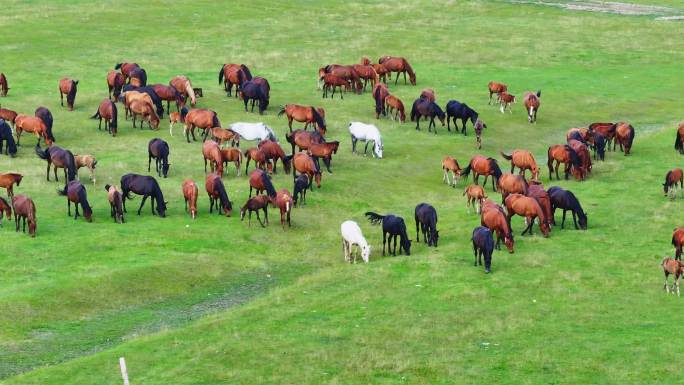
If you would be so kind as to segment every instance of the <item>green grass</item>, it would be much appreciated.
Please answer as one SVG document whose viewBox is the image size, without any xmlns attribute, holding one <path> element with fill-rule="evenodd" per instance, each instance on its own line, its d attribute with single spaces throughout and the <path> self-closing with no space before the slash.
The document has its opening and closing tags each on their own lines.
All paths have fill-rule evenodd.
<svg viewBox="0 0 684 385">
<path fill-rule="evenodd" d="M 553 383 L 574 384 L 653 383 L 678 376 L 676 328 L 683 320 L 678 299 L 662 293 L 661 257 L 671 253 L 670 230 L 679 224 L 682 202 L 664 199 L 660 185 L 666 171 L 682 163 L 672 147 L 674 128 L 681 117 L 682 30 L 677 22 L 656 22 L 652 16 L 631 17 L 500 2 L 331 3 L 258 1 L 233 3 L 73 3 L 10 2 L 0 18 L 1 67 L 12 87 L 1 106 L 27 113 L 44 104 L 54 113 L 57 145 L 98 157 L 97 185 L 86 184 L 94 212 L 94 224 L 66 217 L 65 201 L 54 192 L 62 183 L 45 181 L 45 163 L 35 156 L 28 136 L 16 159 L 0 156 L 0 172 L 17 171 L 26 176 L 16 192 L 32 196 L 38 208 L 38 237 L 32 240 L 5 222 L 0 250 L 0 376 L 7 384 L 98 384 L 119 382 L 118 356 L 126 356 L 132 383 L 410 384 Z M 440 158 L 449 153 L 464 164 L 476 151 L 473 136 L 414 131 L 414 125 L 375 119 L 370 94 L 323 101 L 314 85 L 317 68 L 328 63 L 350 63 L 387 54 L 407 56 L 417 73 L 418 87 L 390 84 L 390 91 L 409 105 L 424 86 L 435 89 L 440 106 L 452 98 L 468 102 L 488 124 L 481 153 L 498 157 L 498 150 L 531 149 L 543 165 L 547 146 L 564 141 L 565 130 L 595 121 L 627 120 L 637 128 L 632 157 L 610 152 L 585 183 L 543 180 L 573 190 L 589 215 L 589 231 L 554 230 L 550 238 L 517 236 L 516 254 L 495 252 L 492 275 L 472 266 L 470 234 L 480 217 L 467 213 L 461 191 L 441 184 Z M 249 228 L 236 217 L 209 216 L 207 199 L 201 194 L 200 217 L 194 222 L 184 213 L 180 185 L 189 176 L 203 186 L 201 148 L 167 132 L 140 131 L 121 119 L 118 138 L 99 132 L 90 117 L 106 94 L 105 73 L 120 61 L 136 61 L 147 69 L 151 84 L 183 73 L 205 92 L 198 106 L 216 110 L 223 123 L 264 120 L 284 142 L 287 121 L 276 116 L 277 106 L 289 103 L 314 104 L 326 107 L 330 138 L 343 142 L 333 161 L 334 175 L 323 175 L 323 188 L 308 194 L 308 205 L 293 212 L 293 229 L 281 230 L 275 209 L 268 229 Z M 128 172 L 146 173 L 147 141 L 159 136 L 171 143 L 171 176 L 159 180 L 169 206 L 167 219 L 130 213 L 124 226 L 113 223 L 103 187 Z M 364 221 L 365 210 L 402 215 L 413 233 L 412 209 L 422 201 L 433 203 L 439 214 L 440 244 L 436 250 L 415 243 L 411 257 L 381 257 L 381 230 Z M 216 82 L 219 67 L 226 62 L 244 63 L 272 84 L 271 107 L 263 117 L 244 112 L 239 101 L 227 98 Z M 487 81 L 503 80 L 520 99 L 526 90 L 543 90 L 538 124 L 530 126 L 519 103 L 505 116 L 487 104 Z M 353 120 L 377 123 L 385 140 L 385 159 L 379 160 L 351 154 L 346 124 Z M 373 248 L 369 265 L 345 266 L 340 249 L 339 224 L 348 218 L 359 222 Z M 58 104 L 57 80 L 65 75 L 80 80 L 75 112 L 68 112 Z M 224 182 L 235 205 L 244 204 L 249 184 L 229 166 Z M 292 176 L 275 175 L 275 187 L 292 189 Z M 516 236 L 523 229 L 522 218 L 512 219 Z"/>
</svg>

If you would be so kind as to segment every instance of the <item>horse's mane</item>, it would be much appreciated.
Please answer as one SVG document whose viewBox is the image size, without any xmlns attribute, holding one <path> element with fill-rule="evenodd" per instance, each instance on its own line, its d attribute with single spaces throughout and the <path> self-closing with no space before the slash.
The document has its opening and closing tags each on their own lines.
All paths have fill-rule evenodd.
<svg viewBox="0 0 684 385">
<path fill-rule="evenodd" d="M 151 177 L 148 178 L 152 181 L 152 191 L 155 195 L 155 199 L 157 200 L 157 210 L 161 209 L 166 210 L 166 203 L 164 200 L 163 194 L 161 189 L 158 183 L 155 178 Z"/>
<path fill-rule="evenodd" d="M 572 147 L 566 144 L 565 147 L 568 152 L 572 165 L 576 167 L 580 167 L 581 166 L 580 161 L 578 155 Z"/>
<path fill-rule="evenodd" d="M 434 102 L 430 102 L 430 107 L 434 110 L 436 111 L 437 115 L 441 117 L 444 116 L 444 112 L 438 104 Z"/>
<path fill-rule="evenodd" d="M 244 72 L 244 74 L 247 78 L 247 80 L 251 80 L 252 79 L 252 75 L 249 69 L 245 64 L 241 64 L 240 66 L 241 68 Z"/>
<path fill-rule="evenodd" d="M 325 123 L 323 119 L 318 112 L 314 106 L 311 106 L 312 116 L 313 114 L 314 119 L 319 126 L 325 128 Z"/>
<path fill-rule="evenodd" d="M 67 169 L 68 181 L 70 181 L 75 180 L 77 172 L 75 159 L 73 154 L 70 150 L 66 150 L 67 158 Z"/>
<path fill-rule="evenodd" d="M 488 159 L 490 167 L 491 169 L 492 167 L 494 177 L 498 180 L 501 176 L 502 172 L 500 168 L 496 159 L 490 157 Z"/>
<path fill-rule="evenodd" d="M 238 83 L 239 83 L 241 88 L 242 88 L 242 85 L 248 81 L 249 81 L 249 79 L 245 79 L 246 75 L 245 75 L 244 71 L 240 70 L 241 71 L 237 71 Z"/>
<path fill-rule="evenodd" d="M 415 74 L 412 68 L 408 62 L 405 58 L 402 58 L 403 63 L 406 69 L 410 76 L 415 76 Z"/>
<path fill-rule="evenodd" d="M 81 189 L 80 187 L 78 194 L 79 202 L 82 205 L 84 212 L 91 212 L 92 214 L 92 209 L 87 199 L 86 188 L 82 185 L 80 185 Z"/>
<path fill-rule="evenodd" d="M 380 113 L 382 110 L 382 105 L 384 102 L 380 97 L 380 87 L 376 87 L 373 92 L 373 97 L 375 101 L 376 106 L 375 107 L 376 113 Z"/>
<path fill-rule="evenodd" d="M 211 111 L 213 112 L 212 123 L 212 125 L 215 127 L 221 127 L 220 121 L 219 121 L 217 113 L 215 111 Z"/>
<path fill-rule="evenodd" d="M 229 199 L 227 193 L 223 184 L 220 178 L 215 178 L 214 181 L 214 190 L 218 192 L 221 202 L 222 206 L 226 206 L 229 210 L 232 210 L 232 204 Z"/>
<path fill-rule="evenodd" d="M 276 196 L 276 191 L 271 181 L 266 172 L 262 172 L 261 175 L 261 179 L 264 186 L 268 194 L 272 198 Z"/>
<path fill-rule="evenodd" d="M 662 185 L 667 186 L 668 186 L 669 179 L 673 171 L 671 170 L 669 171 L 668 171 L 665 177 L 665 183 Z"/>
</svg>

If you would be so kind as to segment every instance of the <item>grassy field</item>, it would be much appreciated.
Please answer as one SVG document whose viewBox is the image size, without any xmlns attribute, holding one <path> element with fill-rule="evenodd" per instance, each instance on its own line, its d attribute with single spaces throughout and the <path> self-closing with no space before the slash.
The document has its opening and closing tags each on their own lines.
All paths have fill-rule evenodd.
<svg viewBox="0 0 684 385">
<path fill-rule="evenodd" d="M 677 22 L 654 21 L 655 17 L 569 11 L 562 8 L 504 2 L 415 2 L 403 3 L 291 1 L 281 4 L 268 1 L 221 3 L 56 2 L 9 2 L 0 18 L 2 55 L 0 70 L 7 74 L 11 89 L 1 106 L 30 114 L 41 104 L 53 111 L 57 145 L 98 157 L 96 186 L 80 171 L 94 209 L 94 223 L 66 217 L 65 200 L 54 192 L 63 184 L 45 181 L 45 162 L 34 156 L 32 138 L 25 137 L 18 158 L 0 157 L 0 172 L 17 171 L 26 176 L 15 192 L 32 196 L 38 208 L 38 237 L 32 240 L 5 222 L 0 249 L 0 382 L 10 384 L 98 384 L 119 382 L 118 356 L 126 356 L 132 384 L 400 384 L 588 384 L 645 384 L 679 377 L 677 328 L 684 320 L 679 299 L 662 293 L 661 258 L 672 253 L 671 230 L 681 222 L 682 201 L 663 198 L 661 184 L 666 171 L 683 163 L 671 146 L 681 111 L 682 28 Z M 176 74 L 185 74 L 205 93 L 198 106 L 215 109 L 224 125 L 236 121 L 265 121 L 284 143 L 286 120 L 276 116 L 278 106 L 288 103 L 313 104 L 325 107 L 330 139 L 343 142 L 333 161 L 334 174 L 323 174 L 323 188 L 307 194 L 308 205 L 293 212 L 293 228 L 282 231 L 274 209 L 267 229 L 240 222 L 238 217 L 209 216 L 206 195 L 201 194 L 199 219 L 193 221 L 184 213 L 180 185 L 189 176 L 203 188 L 202 146 L 169 134 L 165 122 L 159 132 L 134 129 L 122 118 L 116 139 L 96 130 L 97 122 L 88 119 L 106 95 L 105 73 L 120 61 L 137 61 L 147 70 L 150 83 L 165 83 Z M 546 186 L 559 185 L 574 191 L 589 215 L 589 231 L 553 230 L 550 238 L 519 236 L 524 220 L 512 219 L 517 239 L 515 255 L 496 251 L 490 276 L 472 265 L 470 234 L 480 217 L 466 211 L 462 180 L 456 190 L 441 184 L 441 157 L 452 154 L 463 164 L 476 153 L 499 157 L 498 150 L 529 149 L 545 164 L 547 146 L 563 142 L 566 130 L 593 122 L 627 120 L 637 128 L 633 156 L 609 152 L 586 182 L 543 180 Z M 418 86 L 390 84 L 390 91 L 409 105 L 425 86 L 435 89 L 440 106 L 454 98 L 475 107 L 487 123 L 482 151 L 476 151 L 474 137 L 414 130 L 413 124 L 376 119 L 369 93 L 324 101 L 315 87 L 316 68 L 329 63 L 351 63 L 388 54 L 406 56 L 417 72 Z M 166 219 L 130 213 L 124 226 L 111 220 L 103 186 L 129 172 L 146 173 L 147 142 L 157 136 L 171 143 L 170 178 L 159 180 L 169 206 Z M 440 245 L 435 250 L 415 243 L 410 257 L 381 257 L 381 230 L 363 219 L 367 210 L 404 216 L 414 238 L 413 207 L 427 201 L 439 210 Z M 244 112 L 240 101 L 227 98 L 217 83 L 218 69 L 226 62 L 243 63 L 272 83 L 271 106 L 264 116 Z M 525 90 L 543 90 L 538 123 L 530 126 L 519 103 L 505 116 L 487 104 L 486 83 L 503 80 L 520 100 Z M 345 265 L 341 254 L 339 224 L 348 218 L 359 222 L 373 248 L 369 265 Z M 351 154 L 348 121 L 376 122 L 385 140 L 385 158 L 380 160 Z M 66 75 L 80 80 L 75 111 L 60 108 L 57 81 Z M 247 177 L 236 177 L 231 164 L 224 180 L 233 204 L 242 206 L 248 195 Z M 273 180 L 276 187 L 292 189 L 292 176 L 277 174 Z"/>
</svg>

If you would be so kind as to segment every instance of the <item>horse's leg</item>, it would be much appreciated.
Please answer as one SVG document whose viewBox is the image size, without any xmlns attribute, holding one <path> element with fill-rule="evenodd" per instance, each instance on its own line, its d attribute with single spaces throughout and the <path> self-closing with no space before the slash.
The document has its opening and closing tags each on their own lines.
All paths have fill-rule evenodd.
<svg viewBox="0 0 684 385">
<path fill-rule="evenodd" d="M 566 214 L 567 210 L 565 209 L 563 209 L 563 214 L 562 218 L 561 229 L 564 229 L 564 223 L 566 218 Z"/>
<path fill-rule="evenodd" d="M 268 206 L 267 204 L 264 208 L 265 218 L 265 222 L 268 226 L 269 223 L 268 216 Z"/>
<path fill-rule="evenodd" d="M 146 195 L 144 195 L 141 202 L 140 206 L 137 212 L 138 215 L 141 215 L 141 211 L 148 196 Z"/>
<path fill-rule="evenodd" d="M 366 143 L 364 151 L 364 156 L 367 152 L 367 148 L 370 142 L 370 141 L 367 140 Z"/>
<path fill-rule="evenodd" d="M 252 210 L 250 209 L 248 209 L 249 214 L 248 217 L 248 227 L 251 227 L 251 222 Z"/>
<path fill-rule="evenodd" d="M 71 203 L 69 199 L 67 197 L 68 216 L 72 215 L 71 214 L 70 207 L 70 203 Z"/>
<path fill-rule="evenodd" d="M 574 225 L 576 230 L 579 230 L 579 228 L 577 224 L 576 218 L 576 214 L 574 210 L 572 210 L 572 214 Z"/>
<path fill-rule="evenodd" d="M 249 197 L 250 198 L 251 198 L 253 189 L 253 188 L 250 184 Z"/>
<path fill-rule="evenodd" d="M 64 106 L 63 101 L 63 94 L 60 88 L 60 103 L 62 107 Z"/>
<path fill-rule="evenodd" d="M 48 159 L 47 166 L 47 181 L 50 181 L 49 177 L 50 167 L 50 163 Z"/>
<path fill-rule="evenodd" d="M 555 167 L 555 171 L 557 179 L 558 180 L 560 180 L 559 174 L 558 172 L 560 164 L 560 162 L 558 161 L 556 161 Z"/>
<path fill-rule="evenodd" d="M 393 256 L 396 256 L 396 250 L 397 240 L 398 236 L 395 234 L 391 237 L 393 237 Z M 401 251 L 401 245 L 400 247 L 400 253 Z"/>
<path fill-rule="evenodd" d="M 419 229 L 419 224 L 421 228 L 422 226 L 419 222 L 417 217 L 415 217 L 416 231 L 416 242 L 418 243 L 420 242 Z"/>
<path fill-rule="evenodd" d="M 80 215 L 79 212 L 79 204 L 77 203 L 75 203 L 75 212 L 74 219 L 76 220 L 79 216 Z"/>
<path fill-rule="evenodd" d="M 151 166 L 151 161 L 152 157 L 151 153 L 148 152 L 148 172 L 150 172 Z"/>
<path fill-rule="evenodd" d="M 385 256 L 385 252 L 386 238 L 387 233 L 383 230 L 383 248 L 382 255 Z"/>
<path fill-rule="evenodd" d="M 242 100 L 244 100 L 244 104 L 245 112 L 248 112 L 248 100 L 246 97 Z"/>
</svg>

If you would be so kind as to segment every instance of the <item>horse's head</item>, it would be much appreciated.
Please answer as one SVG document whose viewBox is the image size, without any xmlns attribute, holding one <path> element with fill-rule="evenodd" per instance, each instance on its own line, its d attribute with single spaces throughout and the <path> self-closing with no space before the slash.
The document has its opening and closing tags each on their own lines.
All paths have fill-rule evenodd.
<svg viewBox="0 0 684 385">
<path fill-rule="evenodd" d="M 435 229 L 434 233 L 431 235 L 431 239 L 430 239 L 432 246 L 437 247 L 439 236 L 439 231 Z"/>
<path fill-rule="evenodd" d="M 369 244 L 367 243 L 362 246 L 361 247 L 361 256 L 365 263 L 368 263 L 371 250 L 371 248 Z"/>
<path fill-rule="evenodd" d="M 583 215 L 579 216 L 579 220 L 578 220 L 580 228 L 583 230 L 587 230 L 588 224 L 588 220 L 586 212 L 582 212 Z"/>
<path fill-rule="evenodd" d="M 35 217 L 29 217 L 28 221 L 29 225 L 29 235 L 33 238 L 35 238 L 36 234 L 37 223 Z"/>
<path fill-rule="evenodd" d="M 401 242 L 401 246 L 404 250 L 407 256 L 410 256 L 410 250 L 412 241 L 407 237 L 407 238 L 403 238 Z"/>
<path fill-rule="evenodd" d="M 416 84 L 416 77 L 415 73 L 413 73 L 409 75 L 410 83 L 415 86 Z"/>
<path fill-rule="evenodd" d="M 383 150 L 384 148 L 382 142 L 378 141 L 375 141 L 374 146 L 374 156 L 381 159 L 383 156 Z"/>
<path fill-rule="evenodd" d="M 314 181 L 316 182 L 317 188 L 321 189 L 321 181 L 322 175 L 321 171 L 316 171 L 314 174 Z"/>
<path fill-rule="evenodd" d="M 162 166 L 162 174 L 164 178 L 167 178 L 168 171 L 170 166 L 170 163 L 163 163 Z"/>
<path fill-rule="evenodd" d="M 513 254 L 514 252 L 514 241 L 513 234 L 511 231 L 509 234 L 504 237 L 504 242 L 510 254 Z"/>
</svg>

